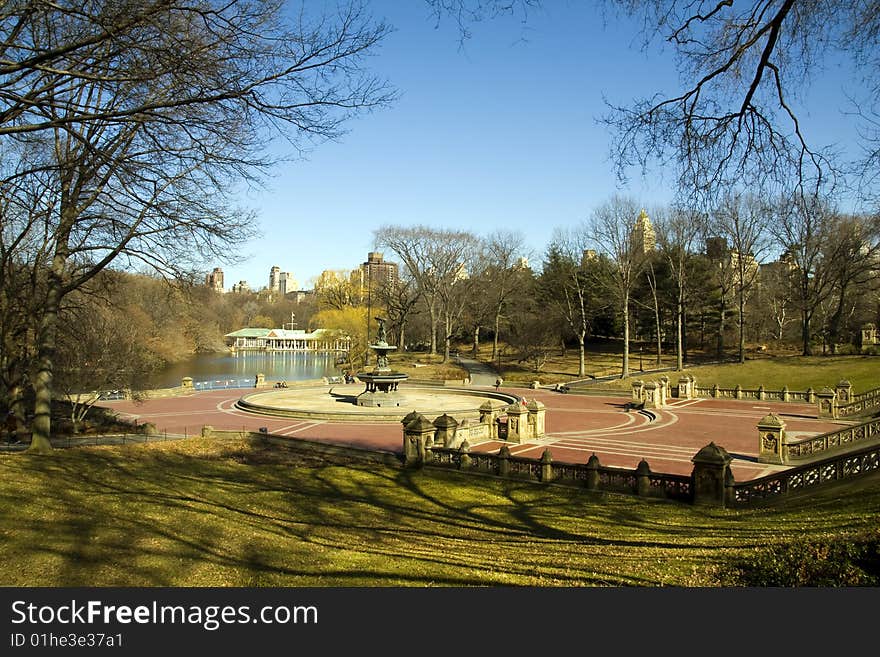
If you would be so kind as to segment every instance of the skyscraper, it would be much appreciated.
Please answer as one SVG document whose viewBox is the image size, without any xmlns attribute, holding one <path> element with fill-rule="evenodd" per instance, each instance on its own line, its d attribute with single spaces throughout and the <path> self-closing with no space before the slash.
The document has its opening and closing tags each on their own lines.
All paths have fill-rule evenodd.
<svg viewBox="0 0 880 657">
<path fill-rule="evenodd" d="M 218 292 L 224 292 L 224 277 L 222 268 L 217 267 L 210 273 L 206 275 L 205 282 L 206 286 Z"/>
<path fill-rule="evenodd" d="M 271 267 L 270 272 L 268 289 L 271 291 L 279 291 L 281 272 L 280 267 L 276 265 L 276 266 Z"/>
</svg>

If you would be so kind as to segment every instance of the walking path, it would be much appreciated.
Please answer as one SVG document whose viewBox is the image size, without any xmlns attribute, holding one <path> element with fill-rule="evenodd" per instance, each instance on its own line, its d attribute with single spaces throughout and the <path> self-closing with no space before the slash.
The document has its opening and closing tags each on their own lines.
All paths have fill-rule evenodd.
<svg viewBox="0 0 880 657">
<path fill-rule="evenodd" d="M 468 371 L 469 376 L 472 386 L 490 386 L 494 387 L 498 374 L 491 366 L 473 359 L 459 356 L 458 360 L 460 365 Z"/>
</svg>

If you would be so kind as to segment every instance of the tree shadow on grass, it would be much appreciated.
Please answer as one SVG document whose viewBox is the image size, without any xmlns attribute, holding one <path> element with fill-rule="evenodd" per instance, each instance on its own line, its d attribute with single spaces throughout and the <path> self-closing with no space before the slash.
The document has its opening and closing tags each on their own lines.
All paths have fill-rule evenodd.
<svg viewBox="0 0 880 657">
<path fill-rule="evenodd" d="M 658 585 L 658 580 L 641 569 L 660 553 L 698 561 L 724 547 L 732 527 L 750 542 L 759 542 L 772 532 L 729 521 L 726 513 L 571 490 L 442 471 L 413 471 L 340 457 L 319 456 L 256 443 L 194 441 L 175 445 L 77 449 L 46 456 L 11 456 L 0 460 L 2 515 L 9 539 L 0 550 L 6 562 L 18 565 L 3 583 L 16 585 L 267 586 L 315 585 L 394 586 L 515 584 L 592 585 Z"/>
</svg>

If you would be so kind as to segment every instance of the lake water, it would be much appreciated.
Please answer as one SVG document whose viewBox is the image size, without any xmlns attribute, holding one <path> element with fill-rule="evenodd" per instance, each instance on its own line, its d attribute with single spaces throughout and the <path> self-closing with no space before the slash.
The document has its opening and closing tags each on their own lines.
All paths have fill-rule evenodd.
<svg viewBox="0 0 880 657">
<path fill-rule="evenodd" d="M 184 377 L 191 377 L 195 383 L 231 379 L 249 379 L 252 384 L 258 372 L 264 374 L 266 381 L 282 380 L 290 382 L 339 375 L 341 370 L 335 365 L 336 355 L 331 353 L 286 352 L 265 352 L 251 351 L 232 354 L 213 354 L 196 356 L 188 360 L 172 364 L 157 376 L 156 388 L 174 387 L 179 386 Z"/>
</svg>

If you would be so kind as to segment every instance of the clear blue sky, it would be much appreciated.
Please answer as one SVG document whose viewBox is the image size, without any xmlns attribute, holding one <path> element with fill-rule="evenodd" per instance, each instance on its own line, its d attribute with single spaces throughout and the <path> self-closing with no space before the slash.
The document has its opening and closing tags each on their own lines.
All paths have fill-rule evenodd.
<svg viewBox="0 0 880 657">
<path fill-rule="evenodd" d="M 537 266 L 555 227 L 574 227 L 614 193 L 630 194 L 648 206 L 670 201 L 672 180 L 657 172 L 645 181 L 635 171 L 629 187 L 619 187 L 608 158 L 609 134 L 595 119 L 606 113 L 603 97 L 620 105 L 653 93 L 672 93 L 679 88 L 673 60 L 658 47 L 643 53 L 637 25 L 610 15 L 606 21 L 592 3 L 547 2 L 523 23 L 518 16 L 472 25 L 473 37 L 461 46 L 457 27 L 450 18 L 438 25 L 421 0 L 373 0 L 369 6 L 395 28 L 369 63 L 371 70 L 395 86 L 400 97 L 392 106 L 358 118 L 347 125 L 348 132 L 340 141 L 320 144 L 306 159 L 278 166 L 265 191 L 243 194 L 241 204 L 258 211 L 261 237 L 244 246 L 241 263 L 205 263 L 205 269 L 223 266 L 226 287 L 245 279 L 254 290 L 267 284 L 271 265 L 292 273 L 302 288 L 325 269 L 355 269 L 373 248 L 373 231 L 382 225 L 423 225 L 471 230 L 481 236 L 499 228 L 523 232 Z M 827 103 L 828 94 L 840 94 L 838 77 L 820 80 L 813 95 L 826 99 L 808 119 L 823 127 L 820 139 L 835 140 L 840 106 Z"/>
</svg>

